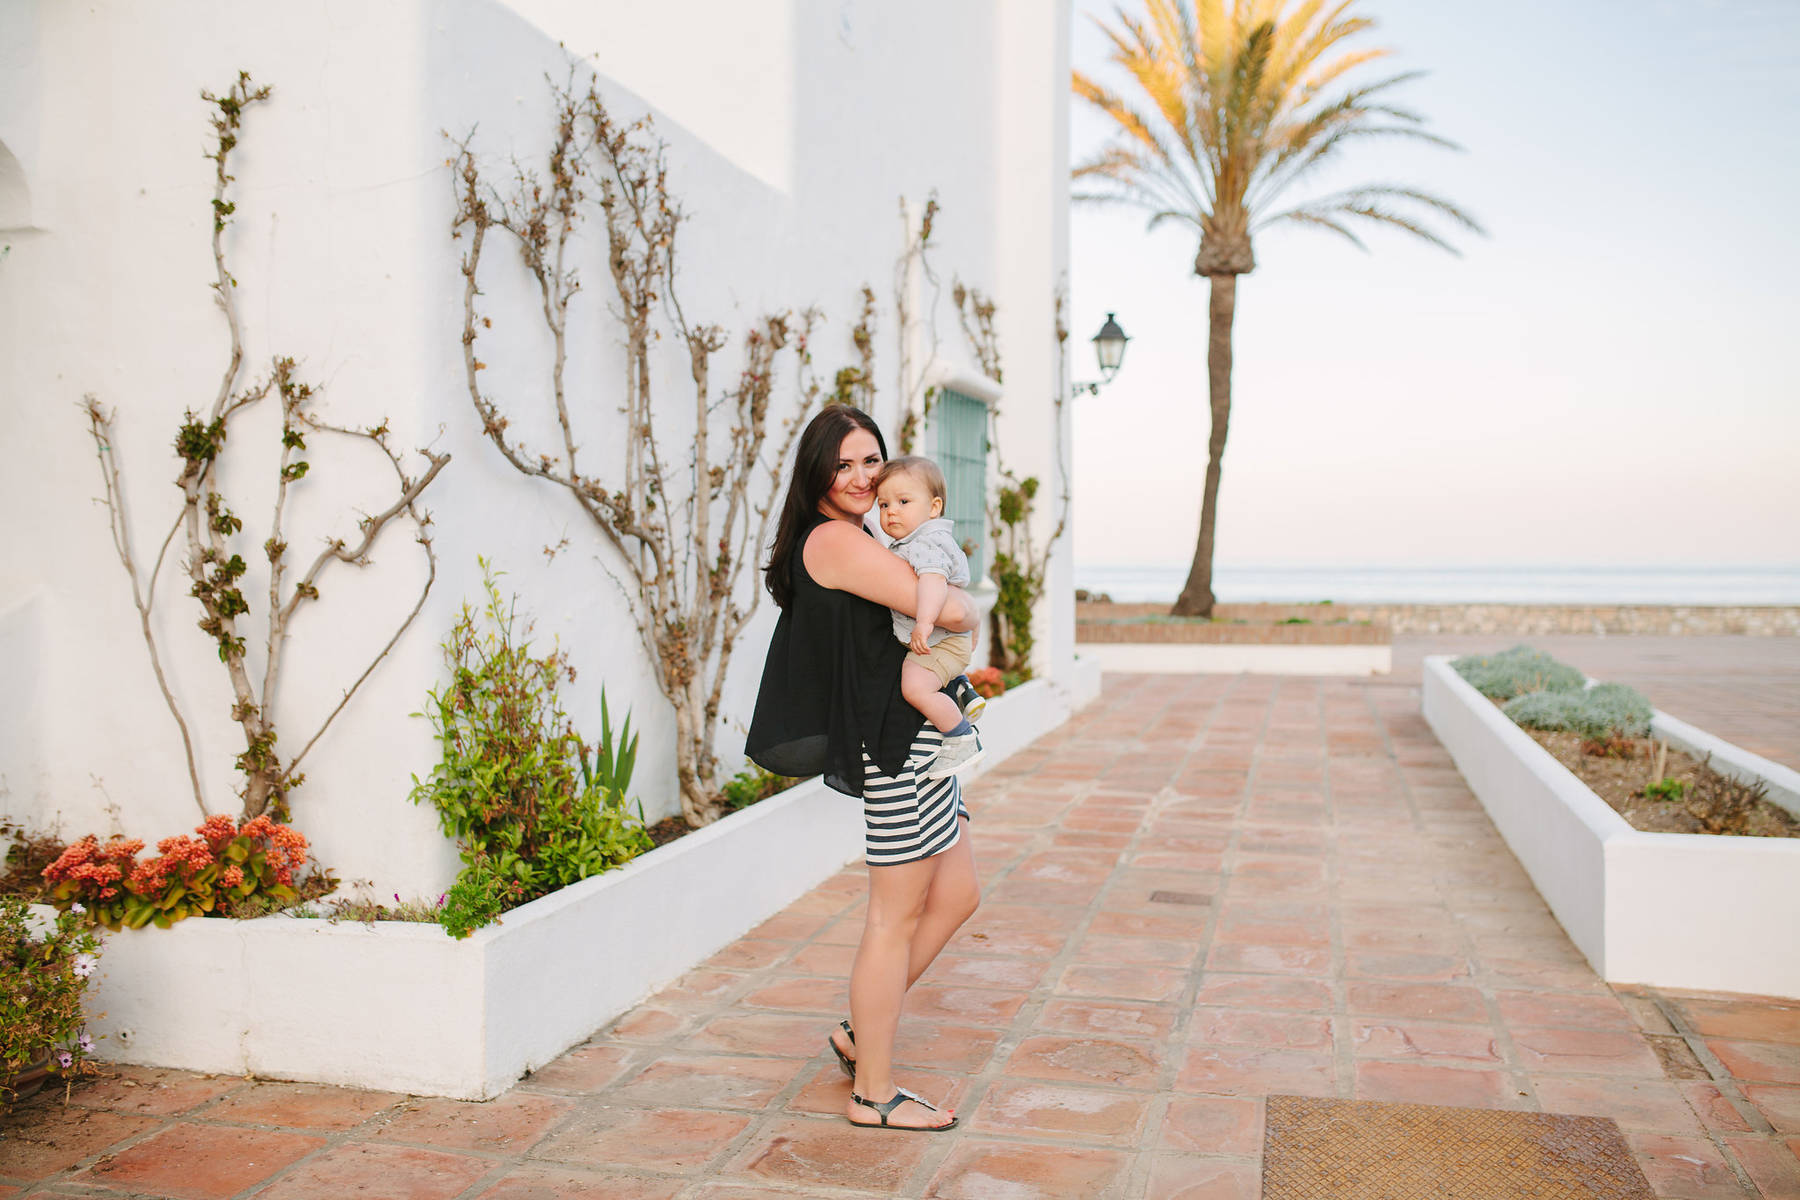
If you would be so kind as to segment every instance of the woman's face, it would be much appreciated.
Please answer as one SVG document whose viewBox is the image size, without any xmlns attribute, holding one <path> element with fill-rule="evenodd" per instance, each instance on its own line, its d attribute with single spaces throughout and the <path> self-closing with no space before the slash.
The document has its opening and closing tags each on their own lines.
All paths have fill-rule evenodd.
<svg viewBox="0 0 1800 1200">
<path fill-rule="evenodd" d="M 847 435 L 840 444 L 833 478 L 828 491 L 819 503 L 820 512 L 829 517 L 859 522 L 875 503 L 874 479 L 883 461 L 878 441 L 872 433 L 859 427 Z"/>
</svg>

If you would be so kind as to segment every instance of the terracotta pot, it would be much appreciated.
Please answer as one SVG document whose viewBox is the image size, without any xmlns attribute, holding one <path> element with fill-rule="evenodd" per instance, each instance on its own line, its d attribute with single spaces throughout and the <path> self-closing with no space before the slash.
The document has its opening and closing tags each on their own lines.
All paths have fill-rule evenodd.
<svg viewBox="0 0 1800 1200">
<path fill-rule="evenodd" d="M 9 1103 L 23 1100 L 37 1093 L 50 1076 L 50 1050 L 46 1047 L 15 1073 L 10 1079 L 0 1080 L 0 1093 Z"/>
</svg>

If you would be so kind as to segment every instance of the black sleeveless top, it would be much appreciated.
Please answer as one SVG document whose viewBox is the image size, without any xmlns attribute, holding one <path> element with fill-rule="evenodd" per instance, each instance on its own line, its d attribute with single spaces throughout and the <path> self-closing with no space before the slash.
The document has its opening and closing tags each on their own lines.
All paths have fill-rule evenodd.
<svg viewBox="0 0 1800 1200">
<path fill-rule="evenodd" d="M 823 587 L 806 572 L 803 547 L 813 531 L 828 518 L 819 513 L 804 530 L 790 559 L 791 600 L 779 617 L 770 645 L 746 745 L 747 756 L 770 772 L 795 778 L 821 774 L 830 788 L 861 797 L 863 747 L 884 774 L 900 775 L 922 718 L 902 697 L 899 673 L 908 648 L 894 636 L 890 610 L 847 591 Z"/>
</svg>

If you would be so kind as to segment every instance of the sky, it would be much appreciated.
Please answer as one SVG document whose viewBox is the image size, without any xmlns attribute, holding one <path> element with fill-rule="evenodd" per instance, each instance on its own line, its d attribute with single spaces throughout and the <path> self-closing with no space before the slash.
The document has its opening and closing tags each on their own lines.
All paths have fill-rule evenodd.
<svg viewBox="0 0 1800 1200">
<path fill-rule="evenodd" d="M 1800 216 L 1800 0 L 1522 0 L 1502 7 L 1455 0 L 1360 0 L 1354 10 L 1378 22 L 1357 40 L 1394 53 L 1360 69 L 1369 81 L 1406 70 L 1429 72 L 1392 93 L 1462 150 L 1393 142 L 1353 147 L 1321 188 L 1374 181 L 1414 185 L 1448 198 L 1482 222 L 1488 236 L 1455 233 L 1456 257 L 1404 235 L 1365 225 L 1368 254 L 1327 233 L 1275 226 L 1256 239 L 1257 270 L 1239 280 L 1232 412 L 1223 470 L 1216 561 L 1222 565 L 1800 565 Z M 1097 376 L 1089 340 L 1111 310 L 1133 340 L 1114 382 L 1073 402 L 1074 551 L 1078 565 L 1186 564 L 1194 551 L 1209 423 L 1205 376 L 1207 282 L 1192 275 L 1195 236 L 1168 223 L 1151 234 L 1136 210 L 1077 206 L 1072 219 L 1070 284 L 1074 378 Z M 1076 0 L 1073 65 L 1118 84 L 1092 16 L 1110 17 L 1113 5 Z M 1072 110 L 1072 159 L 1079 162 L 1107 138 L 1107 123 L 1077 98 Z"/>
</svg>

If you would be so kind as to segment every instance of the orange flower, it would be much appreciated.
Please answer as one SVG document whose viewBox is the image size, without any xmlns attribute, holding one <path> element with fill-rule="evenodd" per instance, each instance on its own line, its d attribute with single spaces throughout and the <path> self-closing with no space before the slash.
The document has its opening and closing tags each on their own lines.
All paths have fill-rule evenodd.
<svg viewBox="0 0 1800 1200">
<path fill-rule="evenodd" d="M 206 841 L 216 854 L 238 836 L 239 832 L 236 821 L 228 814 L 215 814 L 207 818 L 196 830 Z"/>
</svg>

